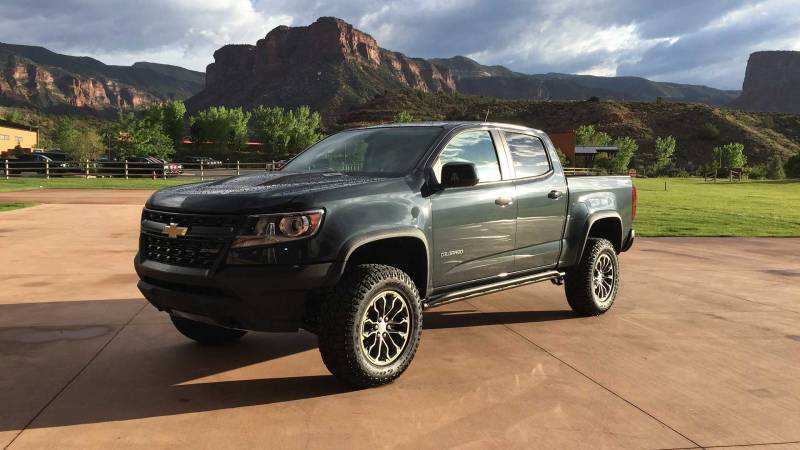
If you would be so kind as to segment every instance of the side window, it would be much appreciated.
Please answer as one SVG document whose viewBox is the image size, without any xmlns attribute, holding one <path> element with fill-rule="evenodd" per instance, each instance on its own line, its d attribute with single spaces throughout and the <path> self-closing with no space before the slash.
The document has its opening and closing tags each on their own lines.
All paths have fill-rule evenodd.
<svg viewBox="0 0 800 450">
<path fill-rule="evenodd" d="M 475 165 L 478 178 L 480 183 L 501 180 L 501 173 L 496 151 L 490 132 L 485 130 L 463 132 L 455 136 L 442 151 L 433 167 L 438 181 L 441 181 L 441 171 L 443 166 L 450 162 L 470 162 Z"/>
<path fill-rule="evenodd" d="M 545 174 L 552 169 L 543 144 L 541 140 L 535 137 L 523 134 L 505 132 L 504 136 L 509 148 L 511 155 L 515 172 L 517 178 L 523 178 L 536 176 Z"/>
</svg>

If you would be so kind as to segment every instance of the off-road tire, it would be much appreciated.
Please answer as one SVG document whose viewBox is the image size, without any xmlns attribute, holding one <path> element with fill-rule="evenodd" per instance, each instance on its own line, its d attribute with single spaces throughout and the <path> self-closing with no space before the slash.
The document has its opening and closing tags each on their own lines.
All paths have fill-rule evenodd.
<svg viewBox="0 0 800 450">
<path fill-rule="evenodd" d="M 169 315 L 176 329 L 185 336 L 199 343 L 206 345 L 219 345 L 231 343 L 237 341 L 247 333 L 243 330 L 231 329 L 195 321 L 181 317 Z"/>
<path fill-rule="evenodd" d="M 373 387 L 389 383 L 401 375 L 410 364 L 418 348 L 422 326 L 422 309 L 418 291 L 410 277 L 403 271 L 395 267 L 373 264 L 366 264 L 350 267 L 328 297 L 321 304 L 318 339 L 321 356 L 327 368 L 338 378 L 347 384 L 357 387 Z M 407 300 L 409 322 L 407 342 L 395 360 L 387 365 L 381 366 L 372 363 L 362 352 L 362 326 L 361 322 L 367 308 L 374 298 L 389 290 L 397 292 Z"/>
<path fill-rule="evenodd" d="M 588 238 L 580 263 L 566 272 L 565 283 L 565 291 L 568 302 L 573 311 L 582 316 L 593 316 L 605 313 L 613 304 L 618 291 L 620 281 L 619 272 L 619 264 L 616 251 L 610 241 L 600 238 Z M 610 293 L 601 301 L 595 293 L 595 287 L 593 280 L 595 273 L 595 268 L 599 259 L 604 255 L 609 256 L 613 270 L 613 280 Z"/>
</svg>

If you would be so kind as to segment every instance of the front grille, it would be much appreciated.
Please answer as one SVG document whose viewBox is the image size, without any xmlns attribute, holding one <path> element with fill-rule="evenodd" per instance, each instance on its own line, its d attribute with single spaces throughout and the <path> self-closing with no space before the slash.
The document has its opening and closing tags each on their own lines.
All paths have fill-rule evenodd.
<svg viewBox="0 0 800 450">
<path fill-rule="evenodd" d="M 208 215 L 184 214 L 165 212 L 145 209 L 142 215 L 142 219 L 165 224 L 176 223 L 185 227 L 199 226 L 206 227 L 234 228 L 238 228 L 241 222 L 242 217 L 238 216 L 222 215 Z"/>
<path fill-rule="evenodd" d="M 210 268 L 215 262 L 222 251 L 225 243 L 221 240 L 202 238 L 183 237 L 175 239 L 155 235 L 148 233 L 143 233 L 141 237 L 141 250 L 147 259 L 167 264 L 180 266 L 200 268 Z"/>
</svg>

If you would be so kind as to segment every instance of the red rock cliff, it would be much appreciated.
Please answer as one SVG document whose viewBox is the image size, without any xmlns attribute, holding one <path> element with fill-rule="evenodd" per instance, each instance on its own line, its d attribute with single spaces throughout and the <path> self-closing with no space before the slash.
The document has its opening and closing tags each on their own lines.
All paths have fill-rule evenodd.
<svg viewBox="0 0 800 450">
<path fill-rule="evenodd" d="M 763 51 L 751 54 L 749 58 L 741 96 L 734 101 L 733 105 L 742 109 L 794 113 L 800 113 L 800 51 Z"/>
</svg>

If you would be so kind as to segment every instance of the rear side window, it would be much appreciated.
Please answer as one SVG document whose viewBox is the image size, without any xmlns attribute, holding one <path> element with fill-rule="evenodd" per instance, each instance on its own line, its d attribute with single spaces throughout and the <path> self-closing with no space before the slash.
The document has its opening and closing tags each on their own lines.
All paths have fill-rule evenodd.
<svg viewBox="0 0 800 450">
<path fill-rule="evenodd" d="M 490 132 L 485 130 L 461 132 L 451 140 L 442 151 L 434 167 L 438 181 L 441 181 L 441 170 L 444 165 L 451 162 L 469 162 L 475 165 L 478 178 L 480 183 L 501 180 L 500 168 L 494 144 Z"/>
<path fill-rule="evenodd" d="M 518 133 L 514 133 L 504 132 L 504 136 L 509 148 L 511 154 L 516 176 L 518 178 L 532 177 L 542 175 L 551 170 L 551 166 L 542 141 L 536 137 Z"/>
</svg>

